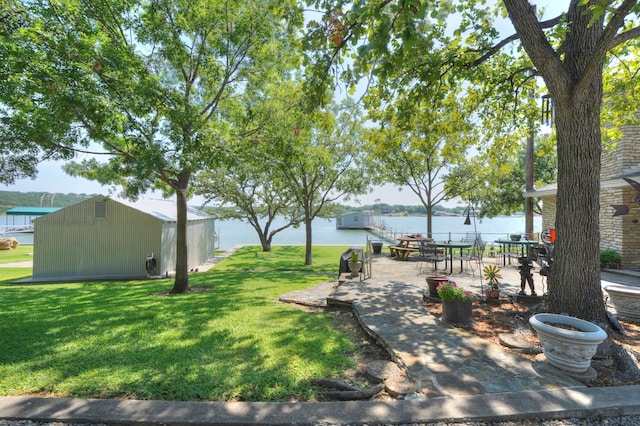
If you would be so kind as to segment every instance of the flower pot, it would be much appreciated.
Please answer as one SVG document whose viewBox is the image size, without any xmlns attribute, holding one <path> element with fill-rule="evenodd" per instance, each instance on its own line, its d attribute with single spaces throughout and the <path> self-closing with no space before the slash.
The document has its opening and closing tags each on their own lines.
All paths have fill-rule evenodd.
<svg viewBox="0 0 640 426">
<path fill-rule="evenodd" d="M 444 282 L 444 283 L 448 282 L 448 277 L 440 276 L 427 276 L 426 279 L 429 291 L 429 296 L 437 298 L 441 297 L 437 294 L 437 289 L 440 284 Z"/>
<path fill-rule="evenodd" d="M 348 263 L 348 267 L 351 272 L 351 276 L 354 277 L 358 276 L 359 273 L 362 267 L 362 261 L 354 262 L 349 261 Z"/>
<path fill-rule="evenodd" d="M 442 299 L 442 320 L 450 324 L 463 327 L 471 325 L 472 321 L 472 301 L 468 300 L 464 301 L 460 300 L 454 300 L 450 301 Z"/>
<path fill-rule="evenodd" d="M 499 299 L 500 294 L 500 290 L 488 289 L 486 291 L 486 295 L 487 299 Z"/>
<path fill-rule="evenodd" d="M 536 331 L 543 349 L 543 353 L 550 364 L 562 370 L 573 373 L 584 373 L 589 369 L 592 358 L 596 353 L 599 344 L 607 338 L 607 333 L 595 324 L 578 318 L 565 315 L 542 313 L 531 316 L 529 320 L 530 324 Z M 552 324 L 561 324 L 572 327 L 577 330 L 570 330 L 555 326 Z"/>
<path fill-rule="evenodd" d="M 621 285 L 609 285 L 605 287 L 605 289 L 609 296 L 611 302 L 615 308 L 617 316 L 629 319 L 640 319 L 640 288 Z"/>
</svg>

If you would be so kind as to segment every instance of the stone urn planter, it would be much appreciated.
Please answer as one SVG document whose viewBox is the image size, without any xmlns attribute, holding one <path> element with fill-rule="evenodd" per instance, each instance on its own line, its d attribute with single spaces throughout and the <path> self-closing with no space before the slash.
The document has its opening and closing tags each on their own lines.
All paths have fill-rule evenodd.
<svg viewBox="0 0 640 426">
<path fill-rule="evenodd" d="M 541 313 L 532 316 L 529 320 L 530 324 L 535 330 L 542 346 L 544 355 L 550 364 L 562 370 L 572 373 L 584 373 L 589 369 L 592 358 L 596 353 L 599 344 L 607 338 L 606 332 L 596 324 L 577 318 L 565 315 Z"/>
<path fill-rule="evenodd" d="M 467 327 L 471 325 L 473 321 L 472 312 L 472 300 L 451 300 L 451 301 L 442 299 L 442 320 L 445 322 L 455 326 L 463 327 Z"/>
<path fill-rule="evenodd" d="M 445 283 L 449 281 L 448 277 L 442 276 L 428 276 L 425 278 L 427 283 L 430 297 L 438 298 L 439 299 L 440 297 L 437 292 L 437 288 L 441 283 Z"/>
<path fill-rule="evenodd" d="M 354 277 L 358 276 L 360 271 L 362 267 L 362 261 L 359 261 L 355 262 L 349 261 L 348 263 L 348 267 L 351 273 L 351 276 Z"/>
<path fill-rule="evenodd" d="M 605 289 L 609 296 L 610 301 L 615 308 L 618 317 L 637 320 L 640 319 L 640 288 L 621 285 L 609 285 L 605 287 Z"/>
</svg>

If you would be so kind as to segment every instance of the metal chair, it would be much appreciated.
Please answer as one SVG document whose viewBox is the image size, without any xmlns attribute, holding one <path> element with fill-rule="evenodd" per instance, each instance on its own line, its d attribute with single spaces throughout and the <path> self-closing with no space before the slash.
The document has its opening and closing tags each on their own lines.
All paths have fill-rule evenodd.
<svg viewBox="0 0 640 426">
<path fill-rule="evenodd" d="M 419 264 L 419 272 L 422 273 L 423 271 L 424 263 L 433 263 L 432 271 L 437 271 L 437 266 L 438 262 L 446 261 L 446 256 L 439 253 L 436 247 L 428 246 L 427 244 L 428 240 L 420 240 L 418 243 L 419 252 L 421 257 L 421 260 Z"/>
<path fill-rule="evenodd" d="M 473 263 L 476 263 L 480 271 L 483 260 L 486 244 L 480 237 L 475 239 L 472 247 L 462 252 L 462 254 L 454 256 L 454 260 L 461 260 L 467 263 L 468 269 L 470 269 L 473 276 L 475 276 L 475 272 L 473 267 Z"/>
</svg>

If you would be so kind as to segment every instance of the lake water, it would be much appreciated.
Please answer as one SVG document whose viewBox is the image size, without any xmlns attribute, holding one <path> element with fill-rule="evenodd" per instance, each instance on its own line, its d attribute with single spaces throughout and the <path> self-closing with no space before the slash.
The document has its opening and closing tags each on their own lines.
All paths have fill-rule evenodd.
<svg viewBox="0 0 640 426">
<path fill-rule="evenodd" d="M 313 244 L 332 245 L 360 245 L 364 243 L 368 231 L 354 230 L 336 230 L 334 219 L 316 219 L 313 223 Z M 523 233 L 525 228 L 525 216 L 513 216 L 488 219 L 476 219 L 476 226 L 477 232 L 482 234 L 484 241 L 490 241 L 505 237 L 512 233 L 519 234 Z M 249 224 L 238 221 L 217 221 L 216 226 L 219 235 L 221 248 L 228 248 L 240 243 L 247 244 L 259 244 L 259 240 L 255 231 Z M 435 216 L 433 220 L 433 238 L 437 240 L 450 240 L 459 241 L 468 232 L 474 232 L 473 220 L 471 225 L 464 225 L 464 217 L 453 217 Z M 403 235 L 417 233 L 426 235 L 426 216 L 408 216 L 406 217 L 381 217 L 381 222 L 390 234 Z M 305 244 L 305 234 L 304 227 L 296 229 L 288 229 L 274 236 L 273 244 Z M 534 232 L 540 232 L 542 222 L 541 217 L 534 217 Z M 372 235 L 372 239 L 381 239 L 376 235 Z M 278 224 L 284 223 L 279 219 Z"/>
<path fill-rule="evenodd" d="M 360 246 L 364 244 L 367 231 L 359 230 L 337 230 L 335 224 L 335 220 L 319 218 L 313 221 L 312 242 L 316 245 L 349 245 Z M 235 220 L 216 221 L 216 230 L 219 236 L 220 248 L 227 249 L 239 244 L 259 245 L 259 239 L 255 230 L 246 222 Z M 475 227 L 485 241 L 492 241 L 496 239 L 506 237 L 510 234 L 520 234 L 524 232 L 525 224 L 525 216 L 513 216 L 488 219 L 476 219 Z M 474 232 L 473 219 L 471 225 L 464 225 L 464 217 L 436 216 L 433 219 L 434 239 L 459 241 L 467 232 Z M 380 217 L 379 222 L 391 234 L 402 235 L 418 233 L 426 235 L 426 216 L 386 217 Z M 273 245 L 294 245 L 305 244 L 305 231 L 303 226 L 296 228 L 289 228 L 277 234 L 272 241 Z M 0 226 L 13 224 L 20 225 L 28 222 L 28 218 L 16 216 L 14 222 L 14 217 L 0 216 Z M 21 244 L 33 244 L 33 234 L 17 234 L 16 237 Z M 534 232 L 541 232 L 541 217 L 534 217 Z M 284 218 L 278 216 L 272 228 L 276 228 L 284 224 Z M 370 234 L 374 240 L 382 238 L 378 235 Z"/>
</svg>

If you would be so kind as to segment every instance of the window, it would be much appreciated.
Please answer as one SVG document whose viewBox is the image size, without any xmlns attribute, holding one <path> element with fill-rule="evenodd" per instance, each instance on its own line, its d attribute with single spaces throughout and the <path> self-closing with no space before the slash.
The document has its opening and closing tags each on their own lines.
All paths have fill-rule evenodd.
<svg viewBox="0 0 640 426">
<path fill-rule="evenodd" d="M 95 205 L 95 218 L 106 218 L 106 203 L 102 201 L 103 202 L 96 202 Z"/>
</svg>

